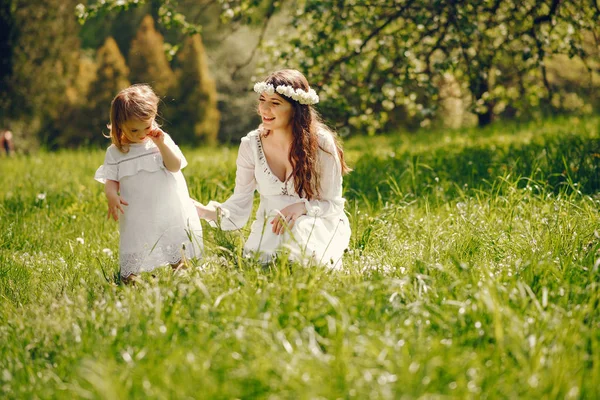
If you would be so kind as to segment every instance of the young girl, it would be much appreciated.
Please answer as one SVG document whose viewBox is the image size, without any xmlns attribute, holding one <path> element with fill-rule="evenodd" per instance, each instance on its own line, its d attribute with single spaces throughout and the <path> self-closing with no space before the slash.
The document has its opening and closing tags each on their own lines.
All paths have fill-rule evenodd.
<svg viewBox="0 0 600 400">
<path fill-rule="evenodd" d="M 127 283 L 142 271 L 150 271 L 159 266 L 169 264 L 174 268 L 183 267 L 187 258 L 200 257 L 202 248 L 202 229 L 181 170 L 188 163 L 171 137 L 159 128 L 155 121 L 158 109 L 159 98 L 148 85 L 138 84 L 121 91 L 112 101 L 110 113 L 110 136 L 112 144 L 107 150 L 104 163 L 96 172 L 95 179 L 105 185 L 105 192 L 108 202 L 108 217 L 119 221 L 120 239 L 120 275 Z"/>
<path fill-rule="evenodd" d="M 246 253 L 258 254 L 263 262 L 267 262 L 280 251 L 288 251 L 292 259 L 305 262 L 311 261 L 335 268 L 340 267 L 343 253 L 348 246 L 351 232 L 348 219 L 344 211 L 345 200 L 342 196 L 342 176 L 349 170 L 344 161 L 344 154 L 333 132 L 321 122 L 313 107 L 320 99 L 305 77 L 297 70 L 282 70 L 272 74 L 263 82 L 258 83 L 253 87 L 259 96 L 258 110 L 263 124 L 242 138 L 238 154 L 236 178 L 234 193 L 224 204 L 212 201 L 207 205 L 195 203 L 199 216 L 210 221 L 220 221 L 220 227 L 225 230 L 239 229 L 245 225 L 252 211 L 255 189 L 260 193 L 260 204 L 244 249 Z M 221 210 L 219 220 L 216 210 Z"/>
</svg>

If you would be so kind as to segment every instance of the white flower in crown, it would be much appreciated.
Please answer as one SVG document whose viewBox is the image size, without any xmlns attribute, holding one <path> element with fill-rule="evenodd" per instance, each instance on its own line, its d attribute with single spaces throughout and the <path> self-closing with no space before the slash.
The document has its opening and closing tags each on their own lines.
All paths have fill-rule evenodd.
<svg viewBox="0 0 600 400">
<path fill-rule="evenodd" d="M 254 85 L 254 91 L 258 93 L 266 93 L 270 95 L 274 94 L 275 90 L 274 86 L 265 82 L 259 82 Z"/>
<path fill-rule="evenodd" d="M 275 87 L 271 84 L 264 82 L 259 82 L 254 85 L 254 91 L 258 93 L 266 93 L 271 95 L 275 92 L 299 102 L 300 104 L 309 105 L 317 104 L 319 101 L 319 97 L 315 91 L 311 87 L 307 92 L 299 88 L 295 89 L 288 85 L 280 85 Z"/>
</svg>

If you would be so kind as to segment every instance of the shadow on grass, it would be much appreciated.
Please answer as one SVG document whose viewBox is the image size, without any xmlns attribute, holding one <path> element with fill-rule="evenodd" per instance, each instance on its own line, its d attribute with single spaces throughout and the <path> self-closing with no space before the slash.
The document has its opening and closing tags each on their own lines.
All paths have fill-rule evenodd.
<svg viewBox="0 0 600 400">
<path fill-rule="evenodd" d="M 384 157 L 365 154 L 357 162 L 352 173 L 346 179 L 346 197 L 351 200 L 358 199 L 372 203 L 385 202 L 408 194 L 419 197 L 442 192 L 446 200 L 454 198 L 471 189 L 487 190 L 496 179 L 510 175 L 513 179 L 523 177 L 546 183 L 551 190 L 557 191 L 563 187 L 589 194 L 600 191 L 600 139 L 572 135 L 556 136 L 541 136 L 527 144 L 513 144 L 502 147 L 495 145 L 472 146 L 454 149 L 446 148 L 423 154 L 398 153 L 391 157 Z M 526 186 L 528 179 L 520 180 L 520 185 Z"/>
</svg>

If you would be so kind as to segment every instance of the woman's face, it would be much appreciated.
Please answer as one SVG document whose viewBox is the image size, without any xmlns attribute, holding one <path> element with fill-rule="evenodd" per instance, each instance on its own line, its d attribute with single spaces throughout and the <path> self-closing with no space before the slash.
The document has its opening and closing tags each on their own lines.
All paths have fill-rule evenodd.
<svg viewBox="0 0 600 400">
<path fill-rule="evenodd" d="M 290 125 L 293 111 L 291 103 L 278 94 L 274 94 L 270 95 L 266 93 L 260 94 L 258 110 L 264 127 L 269 130 L 278 130 L 287 129 Z"/>
<path fill-rule="evenodd" d="M 140 143 L 145 140 L 152 129 L 154 121 L 153 117 L 152 119 L 146 120 L 140 120 L 134 119 L 126 121 L 121 127 L 122 130 L 125 136 L 130 143 Z"/>
</svg>

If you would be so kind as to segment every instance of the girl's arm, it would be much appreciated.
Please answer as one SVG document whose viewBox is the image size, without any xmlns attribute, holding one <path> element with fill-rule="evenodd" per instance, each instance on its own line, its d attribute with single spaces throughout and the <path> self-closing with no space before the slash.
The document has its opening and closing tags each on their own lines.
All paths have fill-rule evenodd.
<svg viewBox="0 0 600 400">
<path fill-rule="evenodd" d="M 177 172 L 180 170 L 182 161 L 177 153 L 165 140 L 165 133 L 161 129 L 157 127 L 150 133 L 150 137 L 157 146 L 162 156 L 164 164 L 167 170 L 171 172 Z"/>
<path fill-rule="evenodd" d="M 107 198 L 108 202 L 108 212 L 107 216 L 108 220 L 112 216 L 115 221 L 117 221 L 119 217 L 118 210 L 124 215 L 124 210 L 122 205 L 129 205 L 118 193 L 119 189 L 119 182 L 117 181 L 107 179 L 105 185 L 105 194 Z"/>
</svg>

